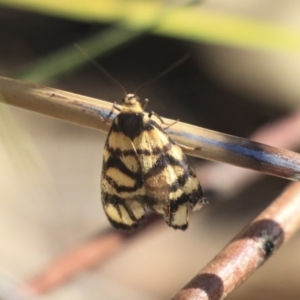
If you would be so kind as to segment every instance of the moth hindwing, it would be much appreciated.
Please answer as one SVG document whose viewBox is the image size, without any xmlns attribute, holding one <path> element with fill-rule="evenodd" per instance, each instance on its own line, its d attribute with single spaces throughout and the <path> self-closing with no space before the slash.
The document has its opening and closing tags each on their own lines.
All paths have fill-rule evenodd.
<svg viewBox="0 0 300 300">
<path fill-rule="evenodd" d="M 186 229 L 188 225 L 189 208 L 196 210 L 201 208 L 206 201 L 204 197 L 198 180 L 192 167 L 189 163 L 181 148 L 166 134 L 159 124 L 144 113 L 138 97 L 133 94 L 128 94 L 123 100 L 123 107 L 113 121 L 105 143 L 101 184 L 102 201 L 105 213 L 113 226 L 125 230 L 130 230 L 138 227 L 148 208 L 162 214 L 167 224 L 175 229 Z"/>
</svg>

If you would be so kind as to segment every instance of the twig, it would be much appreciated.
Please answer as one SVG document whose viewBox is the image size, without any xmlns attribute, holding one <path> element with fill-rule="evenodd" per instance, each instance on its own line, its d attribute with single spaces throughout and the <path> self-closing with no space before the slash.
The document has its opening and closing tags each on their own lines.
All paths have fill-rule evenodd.
<svg viewBox="0 0 300 300">
<path fill-rule="evenodd" d="M 184 123 L 179 122 L 167 130 L 167 131 L 174 140 L 181 144 L 197 149 L 193 151 L 185 151 L 190 155 L 216 161 L 224 162 L 275 176 L 281 177 L 296 181 L 300 181 L 300 155 L 296 153 L 258 143 L 245 139 L 224 134 Z M 109 128 L 109 124 L 103 122 L 103 118 L 107 116 L 111 110 L 111 103 L 62 91 L 47 87 L 43 87 L 6 78 L 0 76 L 0 92 L 4 101 L 8 104 L 62 119 L 67 121 L 97 129 L 107 132 Z M 164 119 L 165 122 L 169 124 L 175 120 Z M 110 120 L 116 115 L 112 115 Z"/>
<path fill-rule="evenodd" d="M 246 186 L 259 179 L 264 174 L 241 168 L 235 167 L 231 165 L 216 162 L 214 163 L 207 163 L 196 170 L 199 178 L 201 178 L 201 183 L 205 191 L 209 191 L 215 195 L 222 195 L 223 200 L 233 196 L 238 193 Z M 274 121 L 266 124 L 258 129 L 255 133 L 250 136 L 250 139 L 259 142 L 264 142 L 270 145 L 291 150 L 298 149 L 300 145 L 300 111 L 296 111 L 288 115 Z"/>
<path fill-rule="evenodd" d="M 282 245 L 300 228 L 300 183 L 293 183 L 265 210 L 239 234 L 210 262 L 180 291 L 171 300 L 212 300 L 223 299 L 237 287 L 242 283 L 273 254 Z"/>
</svg>

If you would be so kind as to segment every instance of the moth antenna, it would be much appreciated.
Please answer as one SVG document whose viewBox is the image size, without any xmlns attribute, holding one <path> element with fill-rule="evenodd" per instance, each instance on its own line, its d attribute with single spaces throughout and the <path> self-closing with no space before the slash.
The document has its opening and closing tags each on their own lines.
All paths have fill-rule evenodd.
<svg viewBox="0 0 300 300">
<path fill-rule="evenodd" d="M 108 72 L 104 67 L 97 63 L 94 59 L 90 58 L 86 52 L 77 44 L 75 43 L 74 45 L 87 59 L 90 62 L 108 78 L 113 82 L 120 87 L 126 97 L 127 93 L 124 87 Z"/>
<path fill-rule="evenodd" d="M 186 54 L 185 56 L 178 60 L 170 66 L 163 71 L 157 76 L 151 79 L 145 83 L 136 90 L 135 90 L 134 94 L 135 94 L 142 89 L 147 86 L 151 83 L 158 80 L 177 67 L 181 64 L 186 60 L 189 58 L 190 54 Z"/>
</svg>

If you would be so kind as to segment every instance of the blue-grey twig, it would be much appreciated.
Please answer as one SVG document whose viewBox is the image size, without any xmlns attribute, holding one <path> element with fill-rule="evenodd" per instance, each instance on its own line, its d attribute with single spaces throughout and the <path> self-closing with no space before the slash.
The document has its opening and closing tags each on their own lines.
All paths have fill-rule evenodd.
<svg viewBox="0 0 300 300">
<path fill-rule="evenodd" d="M 300 181 L 300 155 L 294 152 L 273 147 L 242 138 L 233 136 L 180 122 L 179 122 L 168 128 L 167 132 L 174 140 L 183 145 L 194 148 L 196 150 L 186 150 L 186 154 L 211 160 L 218 161 L 258 171 L 275 176 L 297 181 Z M 3 77 L 0 77 L 0 92 L 4 101 L 8 104 L 12 105 L 58 118 L 81 125 L 86 126 L 107 132 L 109 128 L 109 122 L 115 117 L 113 113 L 107 123 L 103 121 L 111 111 L 112 104 L 108 102 L 71 93 L 51 88 L 23 82 Z M 164 119 L 167 124 L 174 122 L 174 120 Z"/>
</svg>

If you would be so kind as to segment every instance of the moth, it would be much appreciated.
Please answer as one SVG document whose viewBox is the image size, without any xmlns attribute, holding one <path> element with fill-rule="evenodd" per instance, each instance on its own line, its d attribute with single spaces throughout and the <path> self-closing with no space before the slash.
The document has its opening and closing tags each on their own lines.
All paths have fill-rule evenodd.
<svg viewBox="0 0 300 300">
<path fill-rule="evenodd" d="M 151 118 L 152 114 L 146 114 L 138 96 L 134 94 L 127 94 L 123 100 L 123 105 L 119 113 L 113 121 L 105 143 L 103 159 L 103 167 L 101 179 L 101 193 L 104 210 L 111 224 L 116 228 L 128 231 L 138 227 L 145 215 L 146 211 L 150 209 L 162 215 L 166 223 L 175 229 L 185 230 L 188 226 L 189 209 L 198 210 L 207 202 L 204 196 L 199 182 L 192 167 L 178 144 L 170 138 L 161 126 Z"/>
</svg>

